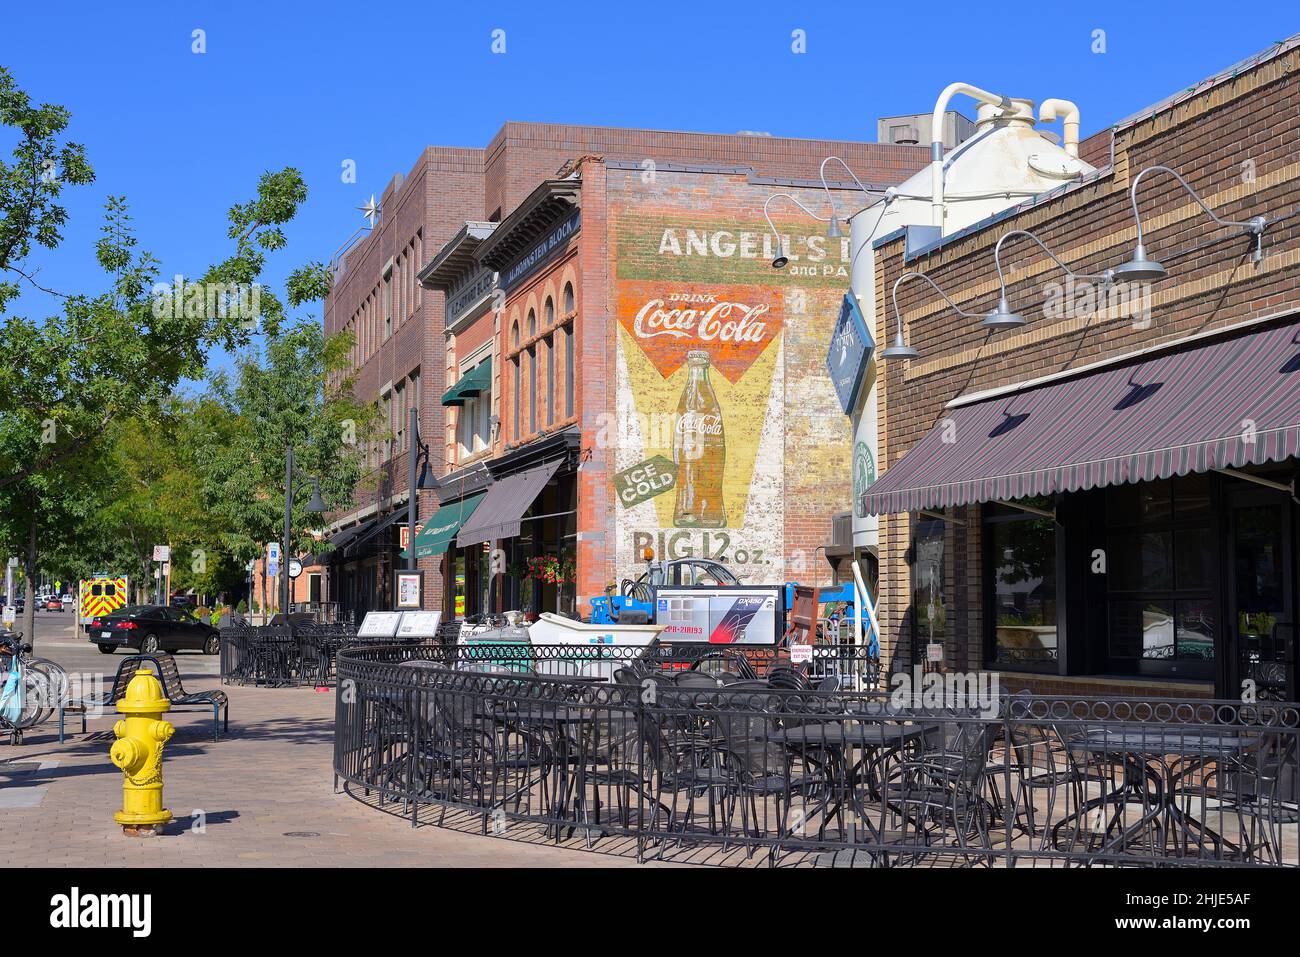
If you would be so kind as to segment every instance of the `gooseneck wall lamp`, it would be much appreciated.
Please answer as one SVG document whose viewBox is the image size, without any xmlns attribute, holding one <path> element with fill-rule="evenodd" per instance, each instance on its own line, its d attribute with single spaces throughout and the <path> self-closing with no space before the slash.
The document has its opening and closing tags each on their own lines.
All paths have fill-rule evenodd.
<svg viewBox="0 0 1300 957">
<path fill-rule="evenodd" d="M 843 238 L 845 234 L 835 210 L 830 188 L 825 175 L 826 165 L 832 161 L 840 164 L 860 190 L 870 197 L 882 193 L 889 195 L 895 191 L 892 187 L 888 190 L 873 189 L 866 187 L 842 158 L 832 155 L 824 158 L 820 164 L 819 176 L 822 187 L 826 195 L 829 217 L 824 217 L 816 214 L 791 194 L 783 192 L 773 193 L 764 204 L 764 216 L 775 239 L 775 254 L 772 264 L 773 268 L 783 268 L 789 261 L 782 244 L 782 240 L 768 213 L 768 206 L 775 198 L 782 197 L 788 199 L 813 218 L 821 222 L 829 222 L 826 237 L 832 239 Z"/>
<path fill-rule="evenodd" d="M 1008 303 L 1005 278 L 1001 260 L 1002 245 L 1012 237 L 1021 236 L 1029 238 L 1043 250 L 1062 271 L 1074 278 L 1097 280 L 1107 283 L 1113 282 L 1114 270 L 1108 270 L 1101 274 L 1078 273 L 1072 270 L 1059 259 L 1046 244 L 1030 231 L 1021 229 L 1013 229 L 1003 234 L 998 240 L 995 246 L 994 257 L 999 285 L 999 300 L 997 306 L 984 317 L 981 324 L 984 328 L 992 330 L 1023 327 L 1027 322 L 1024 316 L 1011 310 Z"/>
<path fill-rule="evenodd" d="M 893 286 L 891 297 L 897 325 L 894 343 L 880 351 L 880 357 L 887 359 L 910 359 L 919 357 L 919 352 L 905 342 L 903 334 L 903 324 L 897 301 L 897 292 L 900 285 L 910 279 L 917 278 L 925 281 L 943 298 L 952 309 L 965 318 L 976 318 L 975 314 L 962 310 L 951 299 L 936 283 L 925 274 L 914 271 L 907 271 L 898 277 Z"/>
<path fill-rule="evenodd" d="M 827 164 L 833 161 L 838 163 L 842 166 L 859 189 L 869 196 L 882 191 L 878 190 L 871 190 L 862 183 L 843 159 L 833 154 L 823 159 L 820 165 L 819 174 L 823 189 L 826 194 L 828 207 L 830 211 L 830 225 L 826 234 L 828 238 L 841 238 L 845 235 L 841 227 L 833 205 L 830 189 L 825 176 L 825 171 Z"/>
<path fill-rule="evenodd" d="M 777 192 L 768 197 L 764 204 L 763 214 L 775 240 L 774 247 L 775 255 L 772 261 L 772 268 L 783 268 L 789 260 L 783 247 L 783 242 L 780 234 L 771 220 L 768 208 L 773 201 L 779 198 L 787 199 L 813 218 L 822 222 L 831 222 L 834 226 L 834 213 L 829 218 L 818 215 L 802 203 L 792 194 L 784 192 Z"/>
<path fill-rule="evenodd" d="M 1130 188 L 1130 199 L 1137 230 L 1137 243 L 1132 259 L 1114 268 L 1115 279 L 1126 281 L 1157 281 L 1166 277 L 1169 271 L 1159 262 L 1150 259 L 1144 245 L 1143 226 L 1137 199 L 1137 194 L 1140 183 L 1147 174 L 1158 171 L 1172 175 L 1198 204 L 1203 212 L 1221 227 L 1237 227 L 1255 239 L 1252 262 L 1258 263 L 1262 256 L 1262 235 L 1269 222 L 1264 216 L 1257 216 L 1244 222 L 1223 219 L 1213 212 L 1198 194 L 1176 170 L 1162 165 L 1153 165 L 1142 170 L 1135 176 Z"/>
</svg>

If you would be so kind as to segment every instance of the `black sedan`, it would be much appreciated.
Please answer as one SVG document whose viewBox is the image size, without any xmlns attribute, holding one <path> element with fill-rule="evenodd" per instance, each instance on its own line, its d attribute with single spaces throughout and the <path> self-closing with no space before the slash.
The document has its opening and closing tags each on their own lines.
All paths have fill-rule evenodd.
<svg viewBox="0 0 1300 957">
<path fill-rule="evenodd" d="M 127 605 L 110 614 L 94 618 L 87 628 L 89 640 L 97 645 L 101 653 L 112 654 L 119 647 L 133 648 L 145 653 L 194 649 L 210 655 L 218 654 L 220 646 L 219 630 L 201 621 L 186 610 L 159 605 Z"/>
</svg>

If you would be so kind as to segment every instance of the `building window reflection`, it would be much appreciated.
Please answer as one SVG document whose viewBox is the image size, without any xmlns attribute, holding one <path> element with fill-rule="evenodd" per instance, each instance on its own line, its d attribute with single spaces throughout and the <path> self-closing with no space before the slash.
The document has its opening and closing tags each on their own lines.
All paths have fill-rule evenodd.
<svg viewBox="0 0 1300 957">
<path fill-rule="evenodd" d="M 1107 491 L 1107 557 L 1108 631 L 1107 656 L 1114 671 L 1211 677 L 1220 622 L 1217 609 L 1214 513 L 1211 506 L 1211 478 L 1206 475 L 1193 475 L 1169 480 L 1114 487 Z"/>
<path fill-rule="evenodd" d="M 913 581 L 913 662 L 925 661 L 927 656 L 927 645 L 935 643 L 943 644 L 947 631 L 944 560 L 945 548 L 945 522 L 942 518 L 920 517 L 914 524 L 912 575 Z"/>
<path fill-rule="evenodd" d="M 1012 507 L 993 504 L 984 508 L 984 533 L 987 551 L 986 576 L 987 607 L 992 636 L 991 659 L 994 665 L 1055 670 L 1058 653 L 1056 526 L 1054 520 Z M 1039 509 L 1051 508 L 1049 502 L 1032 502 Z"/>
</svg>

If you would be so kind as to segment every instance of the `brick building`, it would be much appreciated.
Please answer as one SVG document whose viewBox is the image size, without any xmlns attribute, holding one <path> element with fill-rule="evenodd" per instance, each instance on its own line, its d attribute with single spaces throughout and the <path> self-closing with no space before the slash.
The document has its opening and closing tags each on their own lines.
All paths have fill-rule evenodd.
<svg viewBox="0 0 1300 957">
<path fill-rule="evenodd" d="M 999 302 L 993 246 L 1010 229 L 1032 230 L 1075 273 L 1100 274 L 1131 259 L 1138 236 L 1129 191 L 1140 171 L 1159 164 L 1180 171 L 1218 217 L 1242 223 L 1267 217 L 1256 262 L 1257 237 L 1240 226 L 1218 226 L 1168 172 L 1147 173 L 1137 194 L 1146 250 L 1168 270 L 1167 278 L 1134 284 L 1070 279 L 1042 252 L 1024 240 L 1004 247 L 1008 302 L 1028 322 L 994 330 L 958 315 L 925 283 L 900 286 L 899 311 L 916 358 L 885 361 L 879 434 L 883 475 L 863 498 L 866 509 L 881 514 L 881 597 L 883 653 L 895 669 L 938 657 L 946 670 L 997 669 L 1005 686 L 1065 693 L 1296 696 L 1297 449 L 1300 444 L 1300 231 L 1293 211 L 1300 198 L 1300 50 L 1293 38 L 1089 139 L 1080 153 L 1099 170 L 1081 180 L 918 249 L 902 231 L 875 242 L 876 301 L 882 302 L 903 270 L 918 270 L 936 282 L 961 309 L 982 316 Z M 894 314 L 879 311 L 877 341 L 893 336 Z"/>
<path fill-rule="evenodd" d="M 824 369 L 824 343 L 846 282 L 847 243 L 818 236 L 808 220 L 780 220 L 796 269 L 778 276 L 765 266 L 775 252 L 763 222 L 763 203 L 775 188 L 787 189 L 807 205 L 825 208 L 818 166 L 826 155 L 838 154 L 872 188 L 895 184 L 924 165 L 927 151 L 913 146 L 508 123 L 484 150 L 428 148 L 410 173 L 388 185 L 374 230 L 338 256 L 325 314 L 326 333 L 353 332 L 356 395 L 381 401 L 389 435 L 367 451 L 368 477 L 359 485 L 354 507 L 331 521 L 332 551 L 321 567 L 326 598 L 353 614 L 391 606 L 394 572 L 399 566 L 412 443 L 405 414 L 416 407 L 433 479 L 420 494 L 416 548 L 428 607 L 463 613 L 511 607 L 578 612 L 612 580 L 631 575 L 643 544 L 670 556 L 691 552 L 724 558 L 751 581 L 811 576 L 831 530 L 828 488 L 811 476 L 832 463 L 845 436 Z M 717 463 L 724 513 L 685 529 L 673 489 L 620 507 L 617 489 L 634 467 L 673 456 L 671 428 L 687 378 L 687 328 L 673 329 L 643 349 L 636 328 L 641 308 L 667 312 L 716 303 L 722 313 L 767 315 L 748 324 L 748 341 L 693 344 L 709 356 L 708 377 L 726 429 L 726 464 Z M 494 515 L 487 539 L 473 541 L 472 513 L 496 487 L 529 497 L 525 515 Z M 523 573 L 528 559 L 553 558 L 572 580 L 555 587 Z M 856 185 L 831 182 L 836 195 Z"/>
</svg>

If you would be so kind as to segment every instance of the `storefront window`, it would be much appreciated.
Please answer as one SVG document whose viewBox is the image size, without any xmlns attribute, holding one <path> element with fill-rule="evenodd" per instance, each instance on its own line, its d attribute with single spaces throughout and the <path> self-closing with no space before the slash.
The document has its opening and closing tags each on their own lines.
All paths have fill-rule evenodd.
<svg viewBox="0 0 1300 957">
<path fill-rule="evenodd" d="M 945 521 L 934 518 L 921 518 L 916 522 L 913 543 L 913 662 L 926 660 L 926 644 L 943 642 L 946 634 L 946 607 L 944 583 L 944 551 Z"/>
<path fill-rule="evenodd" d="M 1113 670 L 1211 677 L 1219 626 L 1215 584 L 1217 579 L 1210 478 L 1202 474 L 1175 479 L 1110 488 L 1107 494 L 1107 526 L 1108 657 Z"/>
<path fill-rule="evenodd" d="M 987 590 L 991 597 L 989 608 L 992 631 L 992 662 L 1004 666 L 1054 666 L 1058 656 L 1056 530 L 1054 520 L 1011 507 L 992 505 L 985 509 L 985 531 L 989 560 L 986 564 L 990 579 Z M 1050 503 L 1036 503 L 1041 509 Z"/>
<path fill-rule="evenodd" d="M 452 580 L 453 610 L 454 614 L 458 619 L 466 614 L 466 560 L 463 553 L 456 556 L 452 564 L 453 576 Z"/>
</svg>

